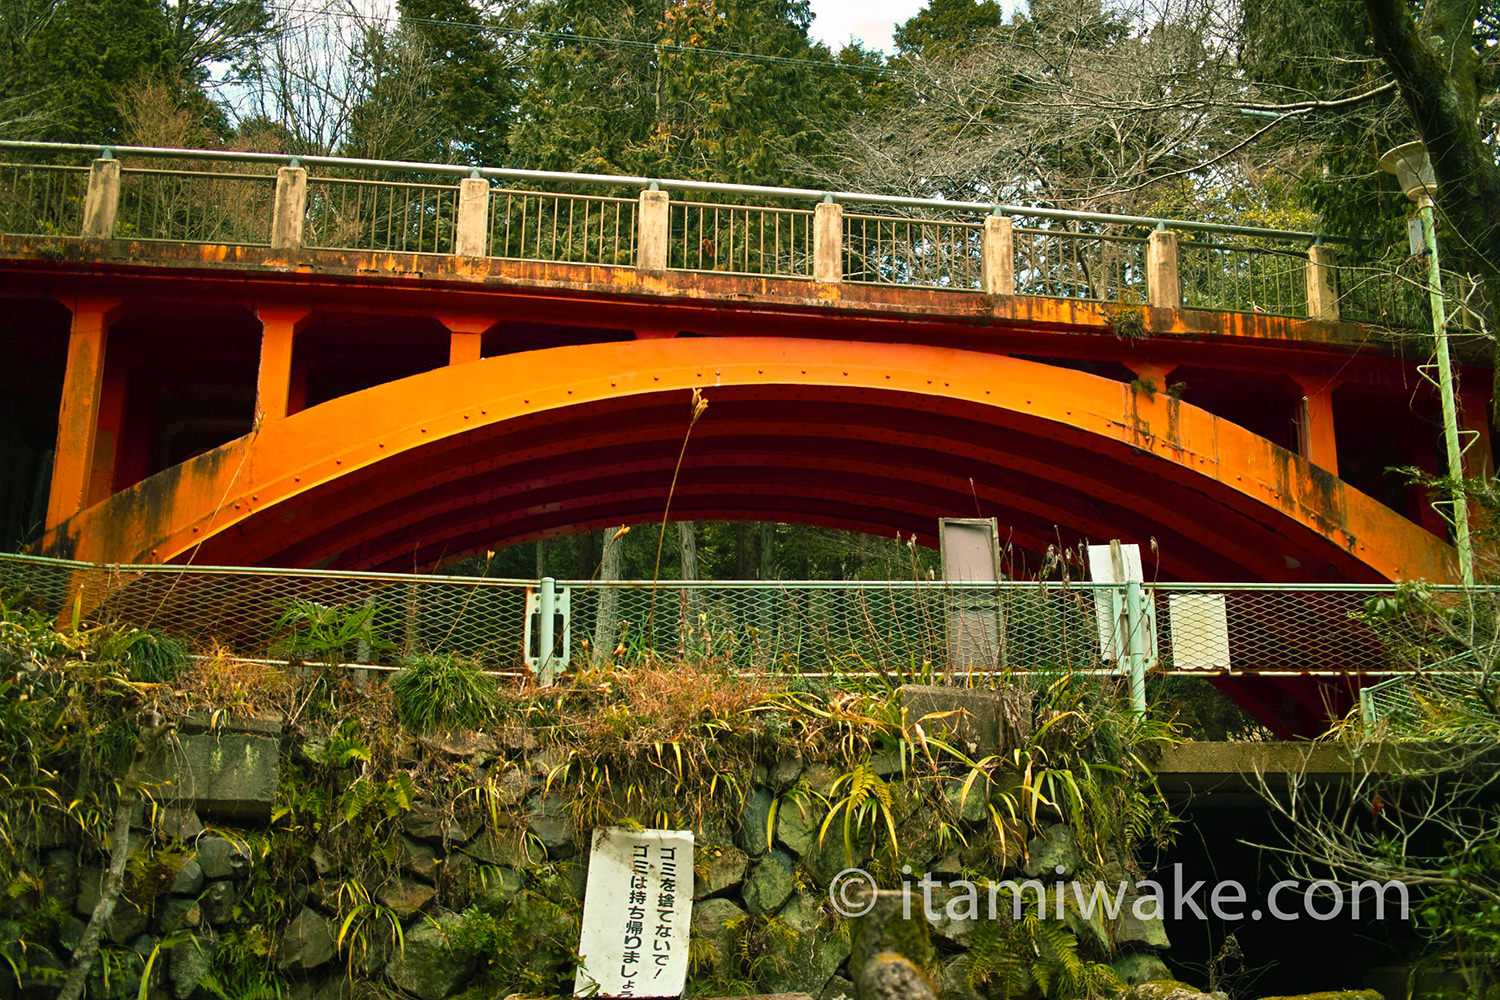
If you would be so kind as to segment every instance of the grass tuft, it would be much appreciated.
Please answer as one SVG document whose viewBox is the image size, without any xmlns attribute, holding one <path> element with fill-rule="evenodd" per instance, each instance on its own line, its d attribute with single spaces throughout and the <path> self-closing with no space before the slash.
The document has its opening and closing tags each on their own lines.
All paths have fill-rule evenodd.
<svg viewBox="0 0 1500 1000">
<path fill-rule="evenodd" d="M 398 715 L 404 724 L 416 731 L 429 732 L 441 729 L 471 729 L 495 721 L 501 695 L 495 679 L 485 674 L 476 663 L 447 653 L 422 654 L 409 661 L 407 667 L 392 678 L 391 687 Z"/>
</svg>

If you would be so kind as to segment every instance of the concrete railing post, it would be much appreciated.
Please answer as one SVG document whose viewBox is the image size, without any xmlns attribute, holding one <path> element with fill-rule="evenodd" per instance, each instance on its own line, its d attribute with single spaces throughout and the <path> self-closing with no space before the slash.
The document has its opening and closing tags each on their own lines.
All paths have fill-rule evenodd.
<svg viewBox="0 0 1500 1000">
<path fill-rule="evenodd" d="M 832 202 L 826 202 L 815 205 L 813 224 L 813 279 L 818 282 L 837 283 L 842 281 L 843 206 Z"/>
<path fill-rule="evenodd" d="M 1013 223 L 1010 218 L 998 215 L 990 215 L 985 218 L 982 235 L 982 290 L 989 294 L 1010 295 L 1015 294 L 1015 276 Z"/>
<path fill-rule="evenodd" d="M 455 239 L 454 255 L 462 257 L 484 257 L 488 255 L 488 237 L 490 194 L 490 183 L 482 178 L 465 178 L 460 182 Z"/>
<path fill-rule="evenodd" d="M 95 159 L 91 165 L 84 207 L 83 237 L 94 239 L 113 239 L 120 197 L 121 165 L 117 159 Z"/>
<path fill-rule="evenodd" d="M 306 169 L 299 167 L 280 167 L 277 172 L 271 236 L 271 249 L 294 249 L 302 246 L 304 221 L 306 213 L 307 179 Z"/>
<path fill-rule="evenodd" d="M 1169 230 L 1159 229 L 1152 232 L 1148 240 L 1147 284 L 1148 304 L 1154 308 L 1180 309 L 1182 300 L 1178 265 L 1177 234 Z"/>
<path fill-rule="evenodd" d="M 1308 316 L 1312 319 L 1332 322 L 1340 320 L 1339 295 L 1336 266 L 1336 251 L 1331 247 L 1319 244 L 1309 248 L 1305 274 L 1307 308 Z"/>
<path fill-rule="evenodd" d="M 669 197 L 667 192 L 658 190 L 646 190 L 640 196 L 638 219 L 637 258 L 636 265 L 638 270 L 655 272 L 666 271 L 668 261 L 669 213 Z"/>
</svg>

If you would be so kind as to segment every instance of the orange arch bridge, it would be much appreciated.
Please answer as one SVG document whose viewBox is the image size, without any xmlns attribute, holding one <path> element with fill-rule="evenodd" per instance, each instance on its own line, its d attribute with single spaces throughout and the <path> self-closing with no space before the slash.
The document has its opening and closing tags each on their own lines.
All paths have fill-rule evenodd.
<svg viewBox="0 0 1500 1000">
<path fill-rule="evenodd" d="M 938 516 L 997 515 L 1019 547 L 1035 552 L 1080 538 L 1155 541 L 1164 579 L 1357 581 L 1452 578 L 1452 549 L 1432 533 L 1266 438 L 1151 387 L 1003 355 L 933 345 L 853 342 L 762 335 L 589 343 L 471 360 L 374 385 L 285 416 L 261 417 L 248 433 L 112 493 L 51 528 L 42 546 L 48 553 L 93 561 L 297 565 L 401 570 L 551 533 L 660 519 L 688 423 L 691 390 L 700 389 L 710 405 L 692 434 L 670 507 L 673 518 L 784 520 L 907 535 L 931 545 Z"/>
</svg>

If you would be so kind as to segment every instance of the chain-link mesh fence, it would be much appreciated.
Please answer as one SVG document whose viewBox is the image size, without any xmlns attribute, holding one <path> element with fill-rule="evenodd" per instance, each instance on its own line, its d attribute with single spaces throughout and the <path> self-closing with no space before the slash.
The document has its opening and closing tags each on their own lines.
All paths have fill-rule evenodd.
<svg viewBox="0 0 1500 1000">
<path fill-rule="evenodd" d="M 1465 716 L 1488 715 L 1489 709 L 1481 690 L 1486 685 L 1493 696 L 1496 679 L 1476 671 L 1473 657 L 1463 657 L 1433 665 L 1431 669 L 1394 676 L 1360 690 L 1361 717 L 1366 726 L 1382 726 L 1395 730 L 1419 727 L 1435 718 L 1451 719 Z"/>
<path fill-rule="evenodd" d="M 0 557 L 0 592 L 56 617 L 117 622 L 156 630 L 183 640 L 199 651 L 216 646 L 234 655 L 255 658 L 279 655 L 289 628 L 283 617 L 298 608 L 371 613 L 376 644 L 352 643 L 337 655 L 352 662 L 394 663 L 421 651 L 446 650 L 494 668 L 510 668 L 521 661 L 526 581 L 369 573 L 170 566 L 103 566 L 9 555 Z"/>
<path fill-rule="evenodd" d="M 1095 584 L 1011 581 L 1002 583 L 778 581 L 541 581 L 306 570 L 161 566 L 103 566 L 14 555 L 0 556 L 0 593 L 57 617 L 119 622 L 159 630 L 201 649 L 216 647 L 247 659 L 281 655 L 289 610 L 369 614 L 377 638 L 337 652 L 349 662 L 397 663 L 416 653 L 447 650 L 494 669 L 513 669 L 537 658 L 539 590 L 566 612 L 556 616 L 554 655 L 564 667 L 617 656 L 706 657 L 747 670 L 812 673 L 886 673 L 906 676 L 952 670 L 1051 672 L 1118 670 L 1119 589 Z M 1198 675 L 1379 674 L 1412 670 L 1409 644 L 1392 643 L 1378 609 L 1395 586 L 1166 584 L 1143 587 L 1147 660 L 1153 672 Z"/>
</svg>

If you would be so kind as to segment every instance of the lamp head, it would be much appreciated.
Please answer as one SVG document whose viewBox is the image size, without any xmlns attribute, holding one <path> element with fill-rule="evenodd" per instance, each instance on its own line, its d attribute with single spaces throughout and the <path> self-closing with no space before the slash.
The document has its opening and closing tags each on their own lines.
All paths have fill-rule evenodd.
<svg viewBox="0 0 1500 1000">
<path fill-rule="evenodd" d="M 1406 196 L 1418 205 L 1431 204 L 1436 188 L 1435 176 L 1424 144 L 1419 140 L 1392 148 L 1379 158 L 1379 165 L 1382 170 L 1396 176 Z"/>
</svg>

